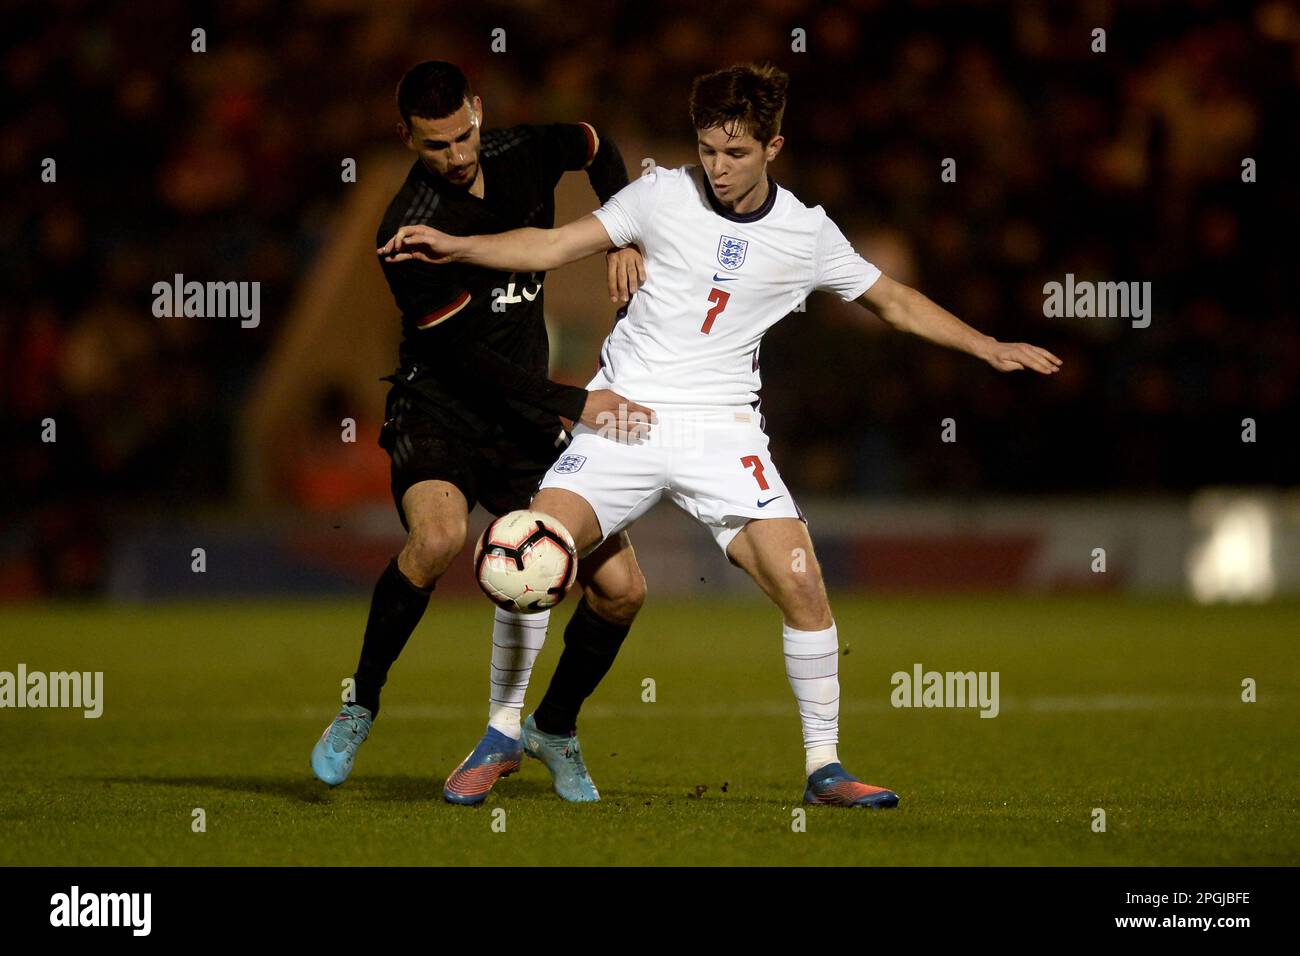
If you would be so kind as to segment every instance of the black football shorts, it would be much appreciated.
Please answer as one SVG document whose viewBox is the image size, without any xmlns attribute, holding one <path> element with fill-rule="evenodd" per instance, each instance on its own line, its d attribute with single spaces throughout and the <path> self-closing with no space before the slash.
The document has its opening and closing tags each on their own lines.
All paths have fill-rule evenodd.
<svg viewBox="0 0 1300 956">
<path fill-rule="evenodd" d="M 417 390 L 397 383 L 389 392 L 379 444 L 391 457 L 391 492 L 404 528 L 409 528 L 401 499 L 413 484 L 428 480 L 446 480 L 463 492 L 471 512 L 477 502 L 495 516 L 527 507 L 542 478 L 569 440 L 557 416 L 551 429 L 525 424 L 512 429 L 500 424 L 470 425 L 468 416 L 458 416 L 455 409 L 435 402 Z"/>
</svg>

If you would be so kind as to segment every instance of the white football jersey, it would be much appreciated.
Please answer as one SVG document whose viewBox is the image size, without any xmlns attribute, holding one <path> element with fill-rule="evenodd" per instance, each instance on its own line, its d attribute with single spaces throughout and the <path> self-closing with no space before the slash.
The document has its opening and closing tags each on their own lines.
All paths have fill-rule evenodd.
<svg viewBox="0 0 1300 956">
<path fill-rule="evenodd" d="M 646 404 L 737 405 L 754 403 L 760 388 L 759 351 L 763 334 L 818 289 L 833 292 L 850 302 L 871 287 L 882 273 L 858 254 L 820 206 L 809 208 L 769 179 L 769 196 L 761 208 L 739 215 L 723 207 L 713 194 L 701 167 L 692 165 L 675 169 L 658 169 L 630 183 L 594 213 L 616 246 L 637 243 L 644 253 L 647 278 L 607 338 L 601 350 L 601 368 L 587 388 L 610 388 L 634 401 Z"/>
</svg>

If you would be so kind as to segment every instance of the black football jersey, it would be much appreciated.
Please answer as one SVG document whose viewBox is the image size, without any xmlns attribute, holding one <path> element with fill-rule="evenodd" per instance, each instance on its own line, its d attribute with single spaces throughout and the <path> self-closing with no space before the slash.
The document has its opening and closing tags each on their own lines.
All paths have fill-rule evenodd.
<svg viewBox="0 0 1300 956">
<path fill-rule="evenodd" d="M 488 423 L 558 428 L 557 416 L 578 419 L 587 395 L 584 389 L 548 382 L 549 346 L 544 320 L 544 273 L 512 273 L 461 263 L 433 265 L 415 260 L 393 263 L 380 262 L 401 314 L 403 337 L 400 351 L 401 369 L 390 378 L 417 388 L 473 428 Z M 380 247 L 403 225 L 425 224 L 454 235 L 492 234 L 523 227 L 554 227 L 554 190 L 564 171 L 587 168 L 597 153 L 598 137 L 588 124 L 525 125 L 486 131 L 481 136 L 479 158 L 485 183 L 482 199 L 444 181 L 417 159 L 401 189 L 388 208 L 376 237 Z M 617 165 L 623 184 L 627 181 L 620 156 Z"/>
</svg>

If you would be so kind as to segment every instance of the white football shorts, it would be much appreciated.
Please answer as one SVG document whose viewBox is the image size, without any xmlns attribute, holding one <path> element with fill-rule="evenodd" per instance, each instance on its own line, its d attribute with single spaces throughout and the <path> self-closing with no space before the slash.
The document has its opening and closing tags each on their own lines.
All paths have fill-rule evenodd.
<svg viewBox="0 0 1300 956">
<path fill-rule="evenodd" d="M 654 408 L 658 419 L 645 442 L 629 442 L 619 439 L 612 428 L 599 431 L 578 423 L 571 442 L 541 480 L 539 489 L 560 488 L 580 495 L 590 503 L 599 521 L 603 540 L 627 528 L 665 496 L 708 529 L 725 555 L 728 545 L 749 520 L 778 517 L 805 520 L 771 458 L 759 413 L 749 406 L 658 406 Z"/>
</svg>

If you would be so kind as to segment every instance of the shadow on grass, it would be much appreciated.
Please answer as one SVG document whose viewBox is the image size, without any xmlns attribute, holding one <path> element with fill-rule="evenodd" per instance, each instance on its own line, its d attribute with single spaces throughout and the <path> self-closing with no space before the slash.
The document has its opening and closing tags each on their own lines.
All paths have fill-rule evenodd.
<svg viewBox="0 0 1300 956">
<path fill-rule="evenodd" d="M 101 785 L 157 787 L 221 792 L 278 798 L 301 804 L 328 806 L 338 801 L 446 806 L 452 808 L 442 800 L 442 779 L 431 776 L 411 775 L 357 776 L 338 788 L 330 788 L 309 775 L 277 776 L 224 775 L 150 775 L 72 778 L 83 782 Z M 709 810 L 718 810 L 730 803 L 735 807 L 782 806 L 790 801 L 753 795 L 734 795 L 729 797 L 711 788 L 701 801 L 687 789 L 653 790 L 626 783 L 621 786 L 612 786 L 602 792 L 602 804 L 638 809 L 676 805 L 687 807 L 707 804 Z M 499 782 L 486 801 L 487 806 L 507 805 L 516 801 L 531 803 L 563 803 L 555 793 L 548 777 L 534 774 L 529 777 L 514 776 Z"/>
<path fill-rule="evenodd" d="M 171 787 L 185 789 L 197 789 L 272 796 L 308 803 L 329 803 L 330 787 L 310 777 L 240 776 L 223 774 L 210 776 L 188 775 L 169 776 L 148 775 L 76 778 L 84 781 L 129 786 Z"/>
<path fill-rule="evenodd" d="M 140 775 L 139 776 L 83 777 L 74 779 L 104 784 L 165 787 L 208 790 L 277 797 L 307 804 L 330 804 L 339 796 L 371 802 L 418 803 L 435 802 L 441 804 L 443 779 L 430 776 L 396 775 L 356 777 L 340 787 L 332 788 L 309 776 L 295 775 L 291 777 L 215 775 L 208 776 L 188 775 L 173 776 Z M 555 796 L 548 780 L 518 780 L 512 778 L 498 784 L 497 793 L 513 797 L 538 798 Z"/>
</svg>

